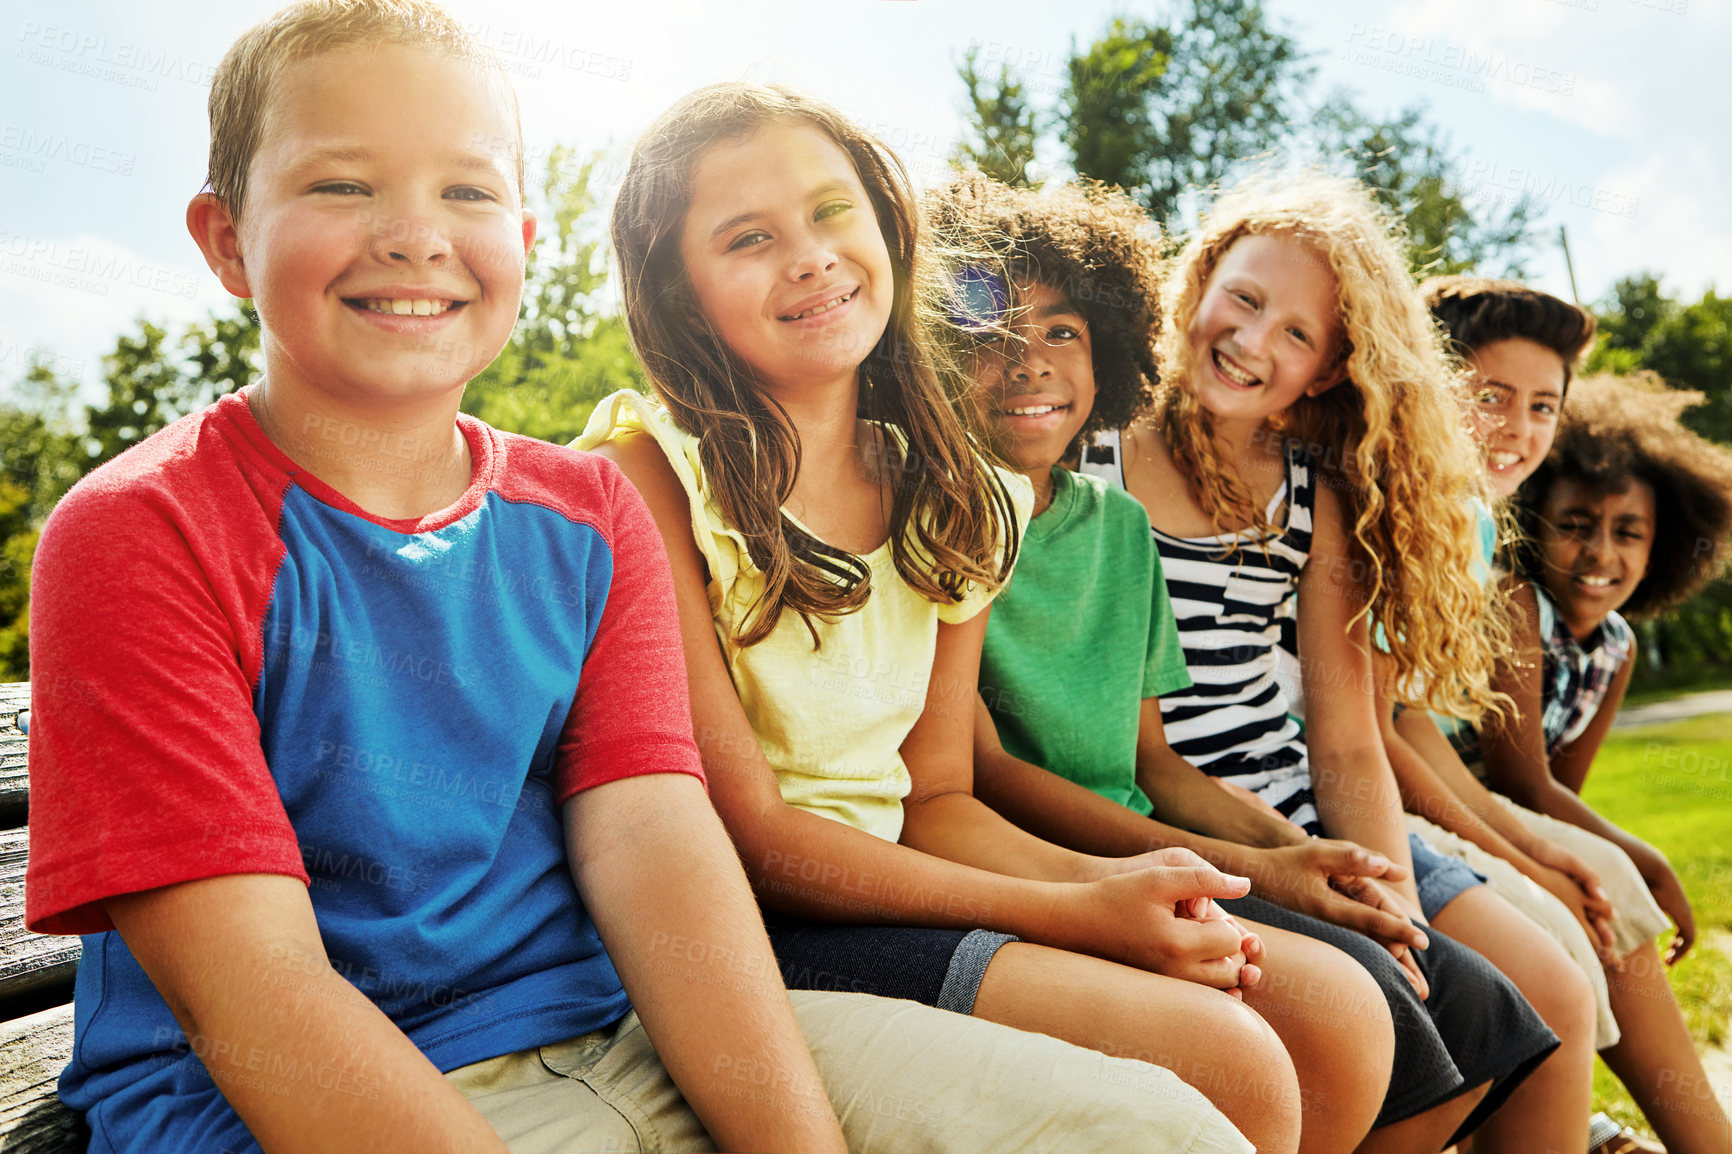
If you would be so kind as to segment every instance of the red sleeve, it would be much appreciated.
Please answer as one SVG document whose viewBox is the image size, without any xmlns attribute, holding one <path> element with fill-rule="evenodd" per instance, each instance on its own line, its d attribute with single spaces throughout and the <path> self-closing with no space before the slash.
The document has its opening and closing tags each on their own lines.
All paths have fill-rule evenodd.
<svg viewBox="0 0 1732 1154">
<path fill-rule="evenodd" d="M 32 586 L 32 719 L 29 751 L 31 848 L 26 889 L 27 926 L 40 933 L 81 934 L 113 929 L 101 902 L 108 897 L 210 876 L 269 872 L 306 879 L 296 838 L 261 752 L 248 672 L 274 569 L 274 523 L 232 462 L 209 489 L 197 467 L 131 484 L 117 461 L 75 489 L 48 520 L 36 554 Z"/>
<path fill-rule="evenodd" d="M 594 457 L 601 500 L 606 512 L 595 525 L 611 548 L 613 571 L 602 616 L 584 663 L 577 694 L 560 743 L 557 802 L 563 802 L 578 791 L 621 778 L 650 773 L 686 773 L 704 779 L 692 729 L 684 653 L 670 569 L 658 529 L 640 495 L 611 462 Z"/>
</svg>

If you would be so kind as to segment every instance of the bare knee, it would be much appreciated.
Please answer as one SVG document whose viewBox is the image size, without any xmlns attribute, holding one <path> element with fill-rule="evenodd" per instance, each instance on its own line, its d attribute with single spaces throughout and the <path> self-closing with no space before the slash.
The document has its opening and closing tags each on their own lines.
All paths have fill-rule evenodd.
<svg viewBox="0 0 1732 1154">
<path fill-rule="evenodd" d="M 1251 1009 L 1235 1002 L 1212 1014 L 1206 1024 L 1199 1022 L 1199 1032 L 1209 1040 L 1206 1050 L 1198 1050 L 1174 1071 L 1200 1091 L 1251 1141 L 1258 1151 L 1298 1151 L 1300 1130 L 1300 1091 L 1294 1063 L 1274 1029 Z"/>
<path fill-rule="evenodd" d="M 1543 980 L 1529 980 L 1520 985 L 1521 991 L 1540 1016 L 1567 1046 L 1592 1045 L 1597 1026 L 1597 1013 L 1594 990 L 1586 975 L 1570 960 L 1563 950 L 1549 940 L 1544 943 L 1551 956 L 1545 957 L 1542 969 L 1547 972 Z"/>
<path fill-rule="evenodd" d="M 1362 1100 L 1366 1086 L 1387 1083 L 1394 1057 L 1394 1029 L 1388 1002 L 1374 977 L 1350 956 L 1326 944 L 1305 939 L 1297 949 L 1283 950 L 1282 965 L 1269 967 L 1248 1001 L 1279 1033 L 1300 1071 L 1307 1113 L 1353 1111 L 1350 1102 Z"/>
</svg>

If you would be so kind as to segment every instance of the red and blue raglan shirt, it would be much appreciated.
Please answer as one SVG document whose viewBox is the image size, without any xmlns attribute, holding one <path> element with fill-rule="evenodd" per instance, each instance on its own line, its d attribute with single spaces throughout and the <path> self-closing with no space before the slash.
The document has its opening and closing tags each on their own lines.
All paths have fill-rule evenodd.
<svg viewBox="0 0 1732 1154">
<path fill-rule="evenodd" d="M 305 880 L 332 965 L 378 1004 L 442 1070 L 584 1033 L 622 1017 L 628 1001 L 569 875 L 558 807 L 578 790 L 632 775 L 678 771 L 700 777 L 669 571 L 658 533 L 640 497 L 610 462 L 459 419 L 473 457 L 473 482 L 453 507 L 418 521 L 373 518 L 288 459 L 262 433 L 241 393 L 176 423 L 82 480 L 48 519 L 35 560 L 32 609 L 31 850 L 27 883 L 28 926 L 40 932 L 87 935 L 77 977 L 75 1056 L 60 1080 L 63 1099 L 89 1114 L 94 1150 L 251 1148 L 252 1141 L 199 1062 L 252 1059 L 192 1046 L 104 913 L 104 898 L 206 877 L 245 873 L 287 874 Z M 299 1067 L 253 1072 L 284 1084 L 333 1074 Z M 360 432 L 329 425 L 334 452 Z"/>
</svg>

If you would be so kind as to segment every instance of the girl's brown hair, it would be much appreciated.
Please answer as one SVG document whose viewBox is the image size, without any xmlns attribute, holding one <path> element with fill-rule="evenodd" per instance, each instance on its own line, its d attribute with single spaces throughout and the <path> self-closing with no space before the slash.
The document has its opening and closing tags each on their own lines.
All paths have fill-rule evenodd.
<svg viewBox="0 0 1732 1154">
<path fill-rule="evenodd" d="M 958 601 L 971 581 L 994 588 L 1007 579 L 1018 543 L 1017 520 L 1003 484 L 975 447 L 980 420 L 973 384 L 930 335 L 949 285 L 934 252 L 922 242 L 907 174 L 888 148 L 824 103 L 782 86 L 729 83 L 700 88 L 674 104 L 639 138 L 614 209 L 612 227 L 629 331 L 654 390 L 680 428 L 699 438 L 702 464 L 722 513 L 745 539 L 754 564 L 764 573 L 764 593 L 739 627 L 738 645 L 754 645 L 772 634 L 785 608 L 798 612 L 817 642 L 813 620 L 857 611 L 870 596 L 870 570 L 860 559 L 810 538 L 781 512 L 800 469 L 801 446 L 784 408 L 757 387 L 754 377 L 699 308 L 678 252 L 695 167 L 711 146 L 747 137 L 768 122 L 804 122 L 824 132 L 848 155 L 868 195 L 889 252 L 894 278 L 890 323 L 860 368 L 859 416 L 900 430 L 907 441 L 893 465 L 890 541 L 898 575 L 930 601 Z"/>
<path fill-rule="evenodd" d="M 1250 235 L 1286 235 L 1311 246 L 1329 268 L 1337 286 L 1335 368 L 1346 370 L 1343 382 L 1316 397 L 1303 397 L 1273 423 L 1280 435 L 1323 449 L 1318 479 L 1342 492 L 1355 549 L 1364 571 L 1364 605 L 1389 641 L 1394 677 L 1390 692 L 1398 701 L 1470 720 L 1508 704 L 1490 685 L 1491 670 L 1509 626 L 1503 603 L 1474 573 L 1479 537 L 1475 498 L 1484 498 L 1483 466 L 1466 420 L 1466 394 L 1407 270 L 1400 223 L 1357 182 L 1320 175 L 1252 180 L 1221 196 L 1181 253 L 1166 281 L 1167 317 L 1160 348 L 1164 384 L 1156 405 L 1166 439 L 1197 500 L 1221 528 L 1246 526 L 1274 531 L 1216 438 L 1210 418 L 1189 388 L 1193 365 L 1188 335 L 1213 270 L 1235 241 Z"/>
<path fill-rule="evenodd" d="M 1518 281 L 1455 275 L 1429 278 L 1419 286 L 1420 294 L 1434 317 L 1445 329 L 1449 349 L 1464 359 L 1489 344 L 1508 339 L 1525 339 L 1556 352 L 1562 363 L 1566 391 L 1576 363 L 1593 340 L 1597 326 L 1595 317 L 1584 309 Z"/>
</svg>

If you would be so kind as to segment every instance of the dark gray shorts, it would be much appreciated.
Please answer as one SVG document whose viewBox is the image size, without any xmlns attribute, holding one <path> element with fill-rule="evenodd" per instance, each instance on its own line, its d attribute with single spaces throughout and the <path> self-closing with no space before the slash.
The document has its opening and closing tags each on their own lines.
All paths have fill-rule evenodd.
<svg viewBox="0 0 1732 1154">
<path fill-rule="evenodd" d="M 1410 1118 L 1487 1082 L 1491 1089 L 1458 1129 L 1457 1138 L 1473 1132 L 1560 1042 L 1510 981 L 1481 956 L 1429 926 L 1426 931 L 1431 947 L 1414 955 L 1432 990 L 1429 1000 L 1421 1001 L 1388 951 L 1368 937 L 1249 896 L 1217 903 L 1235 917 L 1301 934 L 1339 948 L 1372 975 L 1389 1006 L 1395 1025 L 1395 1061 L 1376 1127 Z"/>
<path fill-rule="evenodd" d="M 971 1014 L 986 967 L 1001 946 L 1017 938 L 983 928 L 970 931 L 908 927 L 840 925 L 770 914 L 765 917 L 770 939 L 786 984 L 790 989 L 858 992 L 910 1000 L 964 1014 Z"/>
</svg>

